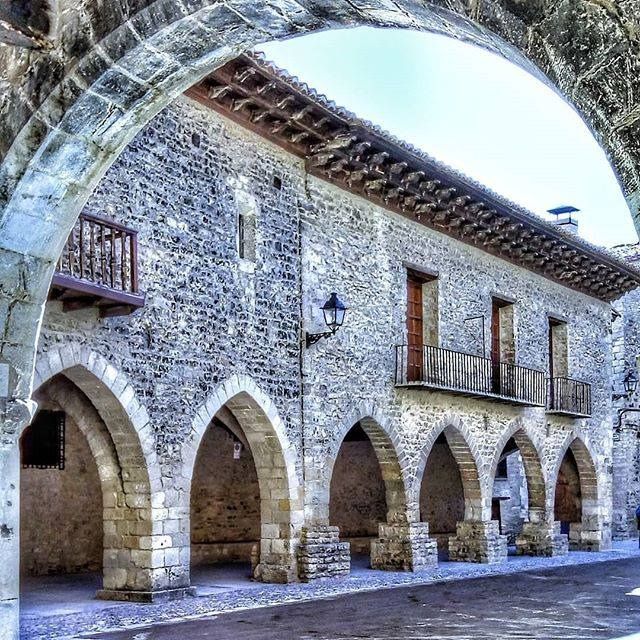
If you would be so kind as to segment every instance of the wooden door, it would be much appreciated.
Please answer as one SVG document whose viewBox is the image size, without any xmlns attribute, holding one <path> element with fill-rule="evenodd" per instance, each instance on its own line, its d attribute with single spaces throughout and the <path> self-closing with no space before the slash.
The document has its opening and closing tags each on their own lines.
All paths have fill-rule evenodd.
<svg viewBox="0 0 640 640">
<path fill-rule="evenodd" d="M 555 384 L 554 381 L 554 344 L 553 337 L 554 321 L 549 318 L 548 331 L 549 361 L 549 401 L 550 407 L 554 407 Z"/>
<path fill-rule="evenodd" d="M 423 378 L 424 360 L 424 330 L 423 307 L 423 281 L 409 273 L 407 283 L 407 381 L 421 381 Z"/>
<path fill-rule="evenodd" d="M 498 300 L 493 300 L 492 305 L 491 330 L 491 357 L 492 379 L 492 390 L 495 394 L 500 392 L 500 370 L 501 348 L 501 343 L 500 310 L 502 306 Z"/>
</svg>

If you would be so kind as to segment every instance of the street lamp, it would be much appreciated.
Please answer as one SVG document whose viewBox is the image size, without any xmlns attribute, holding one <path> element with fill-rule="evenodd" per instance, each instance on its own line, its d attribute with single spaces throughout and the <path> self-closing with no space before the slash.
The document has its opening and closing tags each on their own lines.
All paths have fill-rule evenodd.
<svg viewBox="0 0 640 640">
<path fill-rule="evenodd" d="M 313 333 L 306 332 L 306 344 L 307 348 L 324 338 L 334 335 L 338 329 L 342 326 L 347 308 L 340 300 L 335 292 L 332 292 L 329 298 L 322 307 L 325 323 L 330 330 L 326 332 L 311 334 Z"/>
<path fill-rule="evenodd" d="M 623 398 L 628 398 L 632 397 L 636 390 L 638 385 L 638 376 L 634 369 L 628 370 L 628 372 L 623 381 L 624 393 L 620 394 L 614 394 L 613 399 L 615 400 Z M 640 408 L 630 407 L 625 407 L 618 409 L 618 415 L 617 422 L 615 426 L 615 430 L 618 434 L 622 427 L 622 422 L 623 416 L 629 413 L 640 413 Z"/>
<path fill-rule="evenodd" d="M 623 381 L 624 393 L 617 393 L 612 396 L 614 400 L 631 397 L 635 392 L 637 388 L 638 384 L 638 377 L 634 370 L 629 370 Z"/>
</svg>

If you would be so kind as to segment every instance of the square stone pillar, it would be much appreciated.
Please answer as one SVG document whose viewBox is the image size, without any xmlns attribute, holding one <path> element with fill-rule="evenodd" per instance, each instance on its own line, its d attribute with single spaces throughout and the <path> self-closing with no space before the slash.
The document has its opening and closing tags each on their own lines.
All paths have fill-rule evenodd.
<svg viewBox="0 0 640 640">
<path fill-rule="evenodd" d="M 570 524 L 569 539 L 569 550 L 574 551 L 592 551 L 596 552 L 611 549 L 611 531 L 610 527 L 603 527 L 598 525 L 598 523 L 590 523 L 584 522 Z"/>
<path fill-rule="evenodd" d="M 452 536 L 449 540 L 449 560 L 454 561 L 461 561 L 492 564 L 505 561 L 507 557 L 507 537 L 500 534 L 499 521 L 462 521 L 457 523 L 456 536 Z"/>
<path fill-rule="evenodd" d="M 327 525 L 315 525 L 302 529 L 300 542 L 297 555 L 298 563 L 298 572 L 300 580 L 304 582 L 322 578 L 334 578 L 348 575 L 350 571 L 350 546 L 348 542 L 341 542 L 339 538 L 339 527 Z"/>
<path fill-rule="evenodd" d="M 19 640 L 19 576 L 20 542 L 19 538 L 20 526 L 20 461 L 19 452 L 17 444 L 10 453 L 0 457 L 0 640 Z"/>
<path fill-rule="evenodd" d="M 425 522 L 406 524 L 397 524 L 379 523 L 379 537 L 371 543 L 371 568 L 376 569 L 395 571 L 416 571 L 437 564 L 437 543 L 429 537 L 429 525 Z"/>
<path fill-rule="evenodd" d="M 518 555 L 542 556 L 548 557 L 566 555 L 568 552 L 568 537 L 560 532 L 561 522 L 525 522 L 522 530 L 516 539 L 516 549 Z"/>
<path fill-rule="evenodd" d="M 268 538 L 262 537 L 260 544 L 260 549 L 259 562 L 254 572 L 254 577 L 262 582 L 282 584 L 296 582 L 298 581 L 298 574 L 296 564 L 296 558 L 295 549 L 297 545 L 297 539 L 291 538 L 279 538 L 281 537 Z"/>
</svg>

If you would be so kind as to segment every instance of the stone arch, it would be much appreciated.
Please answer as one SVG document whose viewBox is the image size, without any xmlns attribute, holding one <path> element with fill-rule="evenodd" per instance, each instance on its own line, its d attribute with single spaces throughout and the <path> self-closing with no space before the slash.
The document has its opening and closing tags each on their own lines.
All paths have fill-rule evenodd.
<svg viewBox="0 0 640 640">
<path fill-rule="evenodd" d="M 328 486 L 331 480 L 336 459 L 341 446 L 347 434 L 353 426 L 359 423 L 371 442 L 379 464 L 384 482 L 387 507 L 387 522 L 397 524 L 416 520 L 415 509 L 411 509 L 408 499 L 406 469 L 401 463 L 402 458 L 402 444 L 398 433 L 394 426 L 378 408 L 371 404 L 362 403 L 347 416 L 333 436 L 332 443 L 327 456 L 323 481 Z"/>
<path fill-rule="evenodd" d="M 137 6 L 135 15 L 113 14 L 111 24 L 97 24 L 103 14 L 86 11 L 77 29 L 85 35 L 74 40 L 71 25 L 66 25 L 64 43 L 31 43 L 40 50 L 30 66 L 29 58 L 16 54 L 14 65 L 7 65 L 5 111 L 12 113 L 0 176 L 0 193 L 5 204 L 1 222 L 2 251 L 8 253 L 0 271 L 0 281 L 17 303 L 3 318 L 3 333 L 16 344 L 9 361 L 18 373 L 15 398 L 24 400 L 30 395 L 30 372 L 46 288 L 69 231 L 99 179 L 140 128 L 180 93 L 241 51 L 267 40 L 281 39 L 316 30 L 361 25 L 422 30 L 458 38 L 486 48 L 516 63 L 573 101 L 617 162 L 631 205 L 636 211 L 640 180 L 628 131 L 634 121 L 632 108 L 614 125 L 604 109 L 593 107 L 612 93 L 601 71 L 601 56 L 586 60 L 587 69 L 577 62 L 594 48 L 558 38 L 553 31 L 564 32 L 568 23 L 579 24 L 578 8 L 549 16 L 541 7 L 521 11 L 492 0 L 487 7 L 474 4 L 449 10 L 411 0 L 372 0 L 363 6 L 337 0 L 332 12 L 304 0 L 285 10 L 272 1 L 234 8 L 209 0 L 195 3 L 173 0 L 160 3 L 148 0 Z M 601 46 L 603 51 L 625 52 L 630 66 L 635 58 L 632 34 L 618 12 L 593 6 L 616 47 Z M 612 99 L 610 109 L 617 112 L 627 99 Z M 593 80 L 590 84 L 579 81 L 593 66 Z M 16 435 L 8 426 L 10 435 L 3 450 L 9 449 Z M 48 50 L 57 62 L 49 65 Z M 626 69 L 617 58 L 611 63 Z"/>
<path fill-rule="evenodd" d="M 420 494 L 420 489 L 428 458 L 438 436 L 444 435 L 459 468 L 465 500 L 465 520 L 474 521 L 490 520 L 490 497 L 486 497 L 480 479 L 478 461 L 479 457 L 473 436 L 468 428 L 458 416 L 451 414 L 444 417 L 436 427 L 430 431 L 420 453 L 415 476 L 415 483 L 412 490 L 412 498 L 417 501 Z"/>
<path fill-rule="evenodd" d="M 240 425 L 254 459 L 260 491 L 261 533 L 259 573 L 263 580 L 270 582 L 289 582 L 296 579 L 295 549 L 303 520 L 302 503 L 302 486 L 297 471 L 296 453 L 276 408 L 267 395 L 262 392 L 250 377 L 243 375 L 235 375 L 218 387 L 198 410 L 192 423 L 191 435 L 183 446 L 183 476 L 189 480 L 193 477 L 195 462 L 200 443 L 214 416 L 224 407 L 229 409 Z"/>
<path fill-rule="evenodd" d="M 529 517 L 531 522 L 542 522 L 547 520 L 547 496 L 546 481 L 542 464 L 541 448 L 537 442 L 534 435 L 529 433 L 526 427 L 520 420 L 516 420 L 504 431 L 496 444 L 494 455 L 487 480 L 491 485 L 490 495 L 493 495 L 493 486 L 498 465 L 502 452 L 509 440 L 513 438 L 521 455 L 526 479 L 529 501 Z"/>
<path fill-rule="evenodd" d="M 569 534 L 569 549 L 602 550 L 609 548 L 611 543 L 611 536 L 610 523 L 603 522 L 603 489 L 599 480 L 595 458 L 590 449 L 587 439 L 572 431 L 565 438 L 558 450 L 549 478 L 553 484 L 553 488 L 548 499 L 550 507 L 553 511 L 556 487 L 561 465 L 568 451 L 572 453 L 577 466 L 581 496 L 581 507 L 582 511 L 580 523 L 571 523 Z"/>
<path fill-rule="evenodd" d="M 124 593 L 131 591 L 139 592 L 138 599 L 151 599 L 154 591 L 170 586 L 165 564 L 152 554 L 152 548 L 170 548 L 170 542 L 162 537 L 152 511 L 163 506 L 160 468 L 154 445 L 155 441 L 146 409 L 140 402 L 126 376 L 99 354 L 72 342 L 39 354 L 34 377 L 36 388 L 40 388 L 61 373 L 85 395 L 99 416 L 104 427 L 88 430 L 79 424 L 98 465 L 103 497 L 104 548 L 102 596 L 110 598 L 128 597 Z M 60 405 L 74 412 L 74 404 L 59 396 Z"/>
</svg>

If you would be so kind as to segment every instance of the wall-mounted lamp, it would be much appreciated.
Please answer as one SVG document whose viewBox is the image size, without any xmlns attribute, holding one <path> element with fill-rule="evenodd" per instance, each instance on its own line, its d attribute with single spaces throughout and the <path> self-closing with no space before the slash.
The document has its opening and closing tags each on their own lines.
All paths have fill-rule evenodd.
<svg viewBox="0 0 640 640">
<path fill-rule="evenodd" d="M 334 291 L 322 307 L 325 323 L 330 330 L 326 332 L 312 334 L 308 332 L 306 334 L 306 347 L 308 348 L 317 342 L 321 339 L 334 335 L 338 329 L 342 326 L 347 308 L 339 299 Z"/>
<path fill-rule="evenodd" d="M 628 398 L 634 394 L 637 388 L 638 384 L 638 377 L 634 370 L 629 370 L 623 381 L 624 393 L 615 393 L 611 396 L 613 400 L 617 400 L 623 398 Z"/>
</svg>

